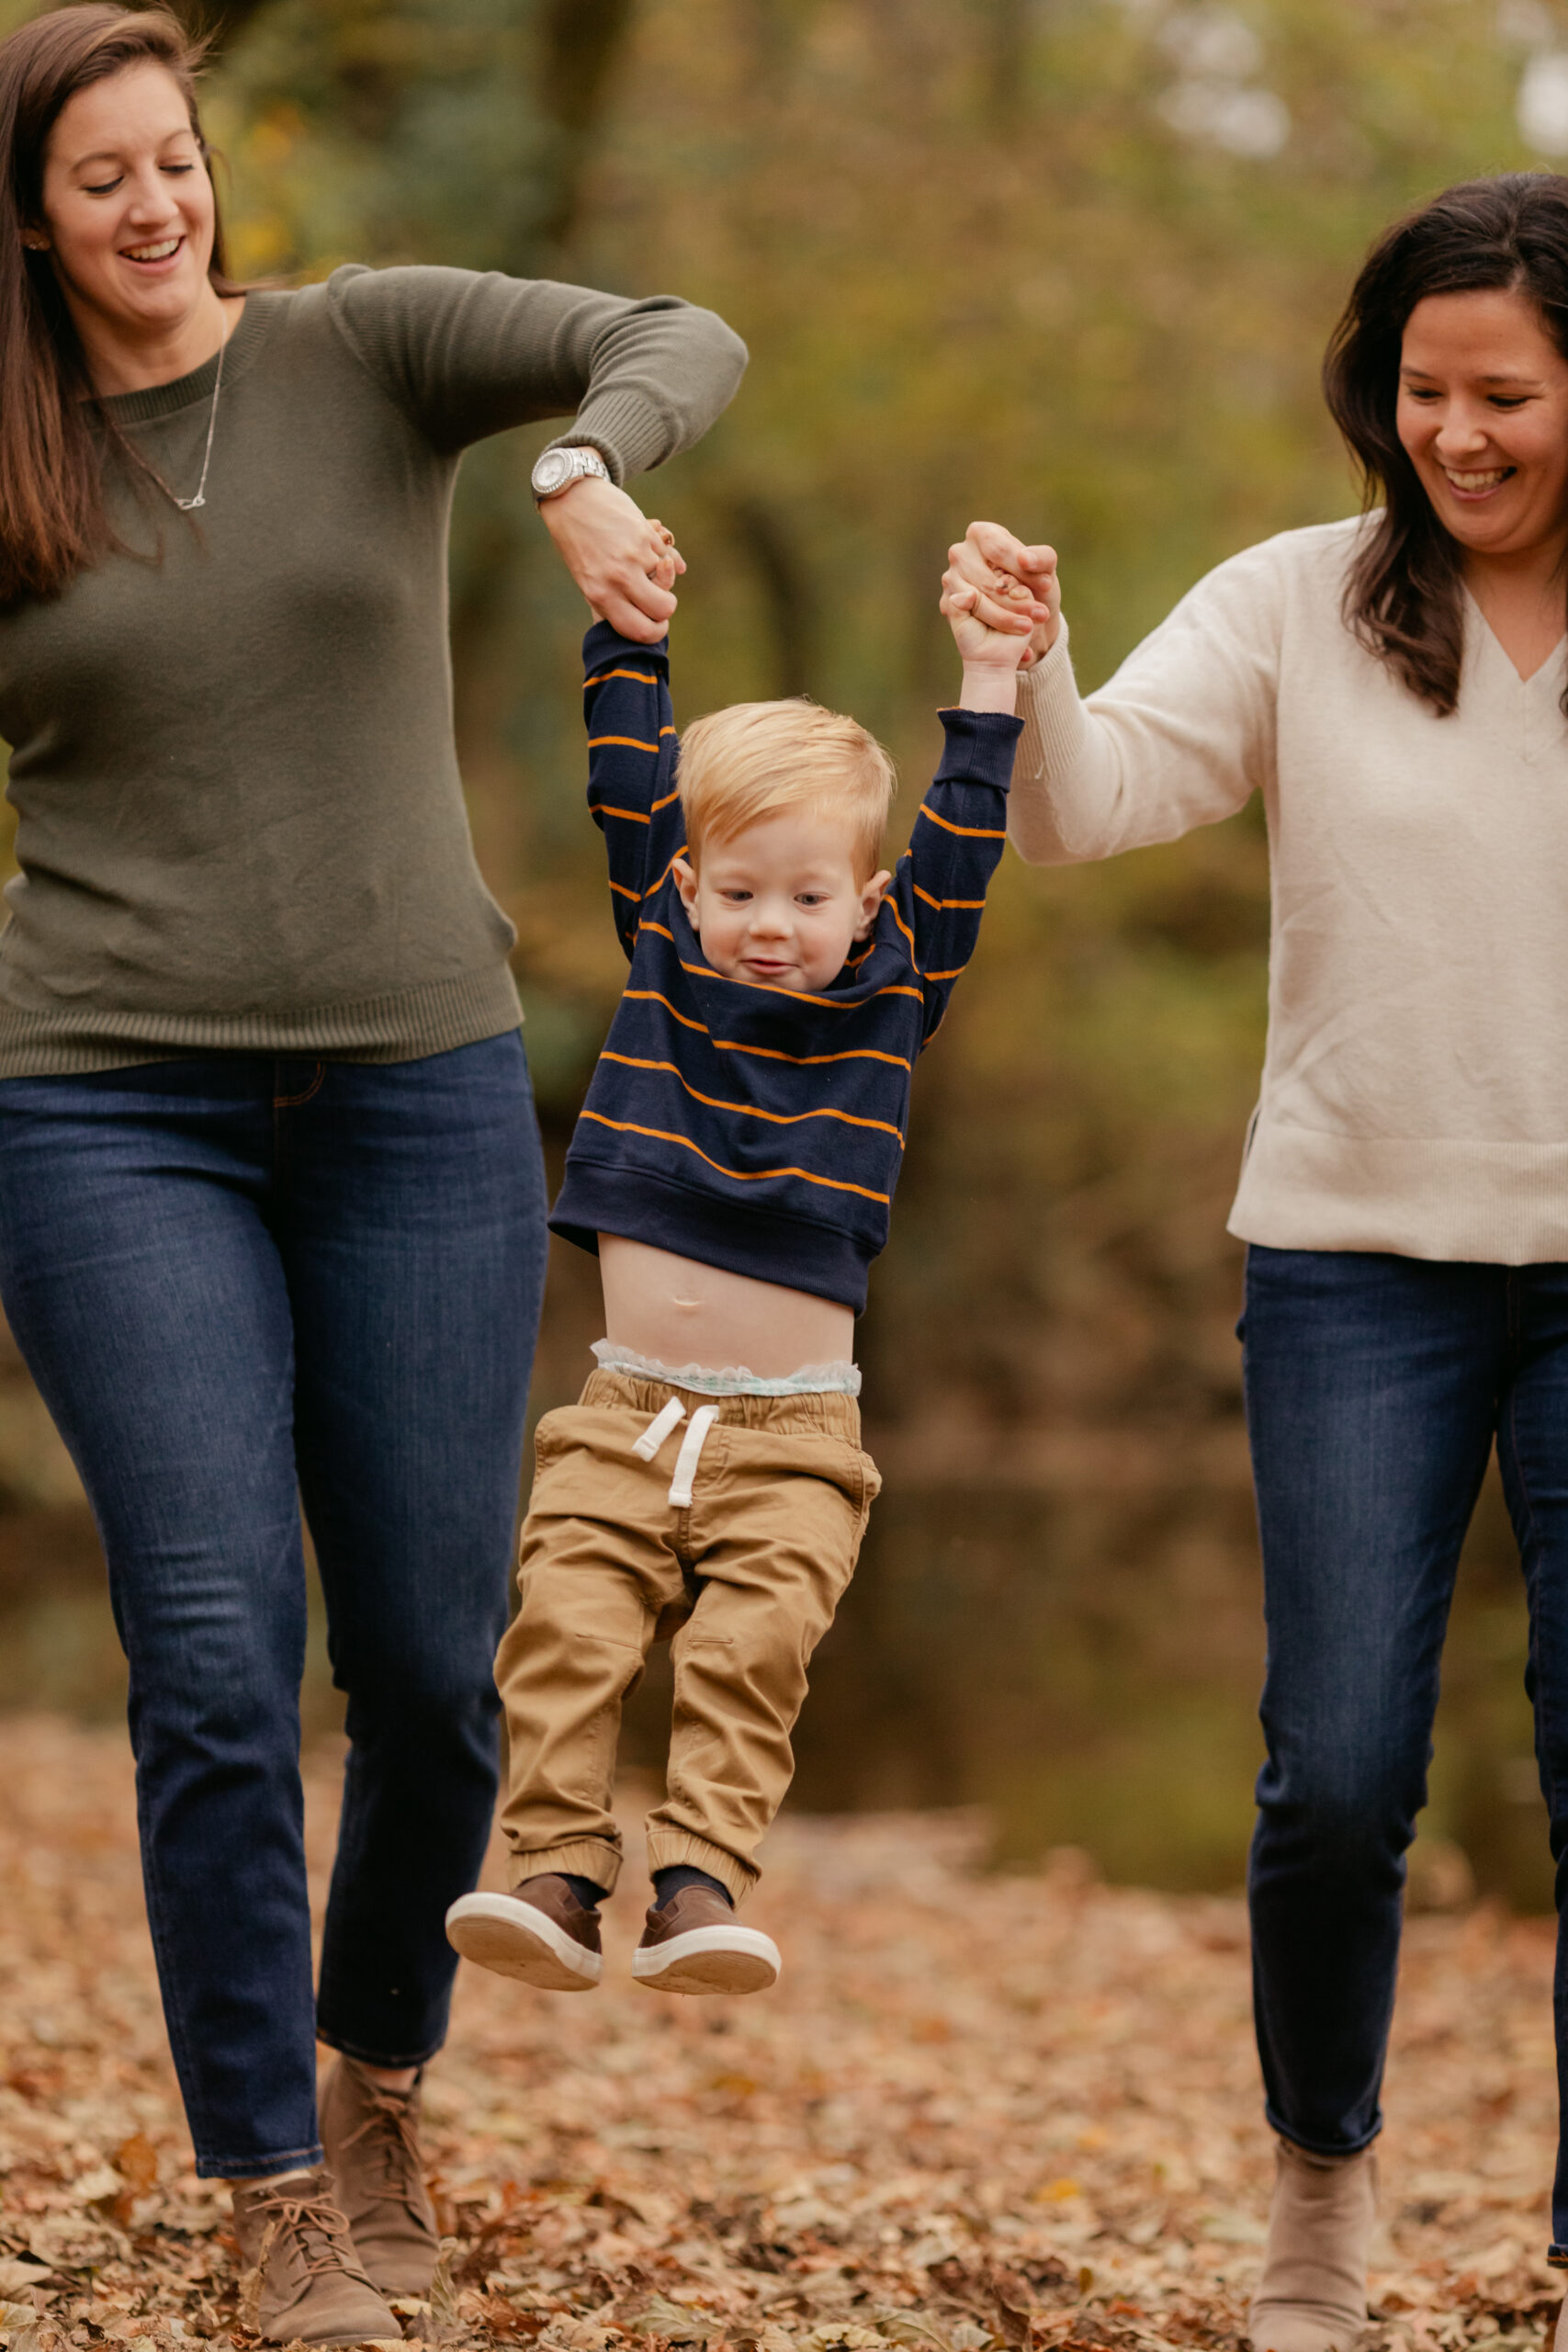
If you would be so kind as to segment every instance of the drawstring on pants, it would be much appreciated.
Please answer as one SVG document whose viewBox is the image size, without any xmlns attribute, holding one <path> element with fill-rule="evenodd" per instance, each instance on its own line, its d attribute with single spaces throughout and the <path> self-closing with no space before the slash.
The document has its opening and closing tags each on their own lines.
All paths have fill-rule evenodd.
<svg viewBox="0 0 1568 2352">
<path fill-rule="evenodd" d="M 706 1438 L 720 1414 L 718 1406 L 704 1405 L 694 1414 L 678 1453 L 668 1497 L 671 1506 L 681 1510 L 692 1507 L 694 1482 Z M 685 1408 L 679 1399 L 671 1396 L 634 1443 L 633 1452 L 641 1459 L 652 1463 L 666 1439 L 685 1417 Z"/>
</svg>

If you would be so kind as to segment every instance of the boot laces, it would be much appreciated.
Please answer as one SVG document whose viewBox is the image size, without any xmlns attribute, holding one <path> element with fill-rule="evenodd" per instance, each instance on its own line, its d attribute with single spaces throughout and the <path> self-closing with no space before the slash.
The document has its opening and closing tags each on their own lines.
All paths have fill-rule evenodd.
<svg viewBox="0 0 1568 2352">
<path fill-rule="evenodd" d="M 268 2216 L 258 2263 L 262 2268 L 278 2241 L 290 2235 L 296 2240 L 299 2260 L 307 2278 L 329 2273 L 348 2272 L 357 2277 L 361 2273 L 347 2220 L 327 2189 L 299 2190 L 285 2183 L 272 2192 L 263 2191 L 254 2200 L 255 2208 Z"/>
<path fill-rule="evenodd" d="M 379 2162 L 381 2194 L 400 2199 L 417 2214 L 423 2182 L 423 2158 L 411 2095 L 388 2092 L 367 2083 L 364 2086 L 370 2109 L 364 2121 L 341 2143 L 344 2153 L 362 2141 L 367 2143 L 367 2154 Z"/>
</svg>

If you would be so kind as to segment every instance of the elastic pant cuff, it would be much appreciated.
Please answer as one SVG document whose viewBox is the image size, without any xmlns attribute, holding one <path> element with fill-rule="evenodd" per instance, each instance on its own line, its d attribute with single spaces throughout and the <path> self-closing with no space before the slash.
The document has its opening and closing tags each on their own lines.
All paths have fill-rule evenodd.
<svg viewBox="0 0 1568 2352">
<path fill-rule="evenodd" d="M 661 1827 L 649 1830 L 647 1844 L 649 1873 L 682 1864 L 700 1869 L 719 1881 L 738 1906 L 761 1876 L 756 1867 L 743 1862 L 728 1851 L 690 1832 Z"/>
<path fill-rule="evenodd" d="M 623 1863 L 619 1849 L 604 1839 L 578 1838 L 543 1849 L 525 1852 L 513 1851 L 510 1866 L 510 1891 L 515 1894 L 527 1878 L 547 1873 L 561 1873 L 587 1878 L 609 1894 L 614 1893 Z"/>
</svg>

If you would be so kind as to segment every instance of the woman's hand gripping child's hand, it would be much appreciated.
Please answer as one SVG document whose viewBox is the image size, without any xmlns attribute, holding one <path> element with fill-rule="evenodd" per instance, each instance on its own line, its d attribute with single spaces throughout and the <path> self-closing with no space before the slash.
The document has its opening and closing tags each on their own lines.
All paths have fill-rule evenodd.
<svg viewBox="0 0 1568 2352">
<path fill-rule="evenodd" d="M 1012 590 L 992 588 L 990 599 L 952 570 L 944 576 L 940 609 L 949 622 L 964 667 L 957 707 L 1011 715 L 1016 711 L 1018 671 L 1030 649 L 1032 598 L 1012 582 Z M 993 626 L 984 608 L 1011 603 L 1016 595 L 1019 609 L 997 615 L 1004 625 Z"/>
</svg>

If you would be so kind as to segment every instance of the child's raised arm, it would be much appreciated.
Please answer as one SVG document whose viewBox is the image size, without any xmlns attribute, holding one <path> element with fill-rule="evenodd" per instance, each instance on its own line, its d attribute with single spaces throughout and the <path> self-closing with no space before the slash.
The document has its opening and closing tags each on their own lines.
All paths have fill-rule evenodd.
<svg viewBox="0 0 1568 2352">
<path fill-rule="evenodd" d="M 644 898 L 655 888 L 685 842 L 676 782 L 677 737 L 668 684 L 668 641 L 651 647 L 625 639 L 602 620 L 584 638 L 584 707 L 589 752 L 588 803 L 606 839 L 612 902 L 617 931 L 628 960 L 633 956 Z"/>
</svg>

